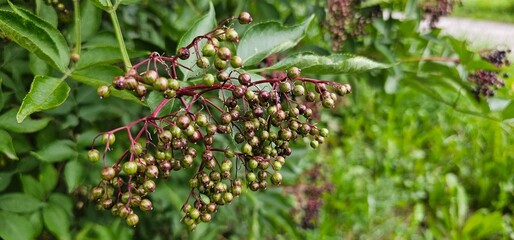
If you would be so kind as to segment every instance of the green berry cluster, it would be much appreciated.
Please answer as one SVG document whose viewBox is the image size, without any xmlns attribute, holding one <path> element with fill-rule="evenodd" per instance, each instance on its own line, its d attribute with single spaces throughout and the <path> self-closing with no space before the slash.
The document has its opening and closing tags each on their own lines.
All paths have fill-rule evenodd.
<svg viewBox="0 0 514 240">
<path fill-rule="evenodd" d="M 178 49 L 176 56 L 168 57 L 152 54 L 150 58 L 135 65 L 126 75 L 114 78 L 112 85 L 115 89 L 131 91 L 143 99 L 149 90 L 163 93 L 164 99 L 150 115 L 100 135 L 106 149 L 103 154 L 93 147 L 88 153 L 89 159 L 94 162 L 104 159 L 104 164 L 99 185 L 92 190 L 92 195 L 102 209 L 110 209 L 114 215 L 125 218 L 128 225 L 136 225 L 139 219 L 135 210 L 148 211 L 152 209 L 152 202 L 147 196 L 156 189 L 155 178 L 171 178 L 172 172 L 194 167 L 195 171 L 189 181 L 190 193 L 182 208 L 184 215 L 183 222 L 192 230 L 201 222 L 209 222 L 219 206 L 229 204 L 246 189 L 253 191 L 264 190 L 270 185 L 280 185 L 283 180 L 280 170 L 293 150 L 290 145 L 292 141 L 309 139 L 311 147 L 316 148 L 325 141 L 330 130 L 316 126 L 313 107 L 320 106 L 333 109 L 339 97 L 351 92 L 350 85 L 302 77 L 300 68 L 291 67 L 285 72 L 276 73 L 270 78 L 258 79 L 243 70 L 243 60 L 232 52 L 226 43 L 237 44 L 239 40 L 238 33 L 232 28 L 221 25 L 209 33 L 199 36 L 189 45 Z M 196 65 L 205 71 L 198 84 L 189 85 L 177 80 L 176 67 L 189 67 L 179 65 L 178 59 L 187 59 L 196 56 Z M 127 131 L 131 144 L 112 166 L 108 166 L 105 160 L 106 151 L 115 143 L 115 132 Z M 138 68 L 148 62 L 166 62 L 166 77 L 160 76 L 158 69 L 149 69 L 139 72 Z M 172 98 L 181 103 L 181 107 L 168 115 L 158 117 L 160 111 Z M 253 21 L 248 13 L 241 13 L 237 19 L 244 24 Z M 100 97 L 108 97 L 110 86 L 103 86 L 98 89 Z M 199 40 L 207 40 L 205 44 L 197 54 L 190 54 L 190 48 L 198 49 Z M 132 135 L 132 127 L 143 124 L 135 136 Z"/>
</svg>

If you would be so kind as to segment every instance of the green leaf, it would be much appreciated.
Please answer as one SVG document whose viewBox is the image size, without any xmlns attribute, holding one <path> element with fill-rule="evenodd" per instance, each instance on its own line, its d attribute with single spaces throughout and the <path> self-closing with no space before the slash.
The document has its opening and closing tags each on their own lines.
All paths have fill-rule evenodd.
<svg viewBox="0 0 514 240">
<path fill-rule="evenodd" d="M 122 57 L 120 51 L 118 47 L 108 46 L 103 47 L 99 47 L 91 48 L 84 50 L 81 54 L 80 59 L 77 63 L 76 68 L 78 70 L 86 68 L 95 65 L 102 65 L 116 63 L 122 61 Z M 138 51 L 129 51 L 129 55 L 132 57 L 139 57 L 150 54 L 148 52 Z"/>
<path fill-rule="evenodd" d="M 14 146 L 12 142 L 12 139 L 9 133 L 5 131 L 0 129 L 0 153 L 6 154 L 7 158 L 14 160 L 18 160 Z"/>
<path fill-rule="evenodd" d="M 43 210 L 43 217 L 44 223 L 47 229 L 59 239 L 61 240 L 72 239 L 69 231 L 70 223 L 69 218 L 66 213 L 64 209 L 58 205 L 54 204 L 48 204 Z"/>
<path fill-rule="evenodd" d="M 154 111 L 157 106 L 165 99 L 162 94 L 162 93 L 154 91 L 153 91 L 148 95 L 147 100 L 147 104 L 152 112 L 153 111 Z M 174 106 L 175 100 L 176 99 L 172 99 L 162 108 L 158 115 L 159 116 L 166 116 L 164 115 L 170 114 Z"/>
<path fill-rule="evenodd" d="M 464 226 L 463 230 L 463 234 L 471 239 L 483 239 L 495 236 L 495 235 L 504 231 L 502 215 L 498 212 L 488 213 L 484 210 L 480 210 L 482 211 L 478 211 L 468 218 Z"/>
<path fill-rule="evenodd" d="M 57 185 L 58 181 L 59 174 L 55 168 L 52 164 L 43 164 L 41 167 L 40 172 L 38 177 L 39 181 L 42 185 L 46 193 L 47 192 L 48 193 L 53 191 Z"/>
<path fill-rule="evenodd" d="M 26 117 L 35 112 L 54 108 L 60 105 L 67 99 L 69 94 L 70 88 L 63 79 L 54 78 L 46 76 L 35 76 L 33 81 L 29 93 L 25 97 L 20 108 L 16 117 L 18 123 L 21 123 Z"/>
<path fill-rule="evenodd" d="M 39 182 L 33 177 L 29 175 L 23 174 L 19 176 L 21 177 L 20 178 L 22 185 L 23 192 L 40 200 L 44 200 L 45 196 L 45 192 L 42 184 Z"/>
<path fill-rule="evenodd" d="M 32 155 L 41 161 L 46 162 L 58 162 L 70 159 L 76 156 L 75 143 L 69 140 L 57 140 L 45 146 L 45 148 L 40 150 L 36 152 L 31 152 Z"/>
<path fill-rule="evenodd" d="M 314 16 L 314 14 L 299 25 L 291 27 L 285 27 L 281 24 L 277 22 L 267 22 L 254 25 L 249 28 L 242 37 L 237 49 L 237 55 L 243 59 L 244 65 L 248 66 L 256 64 L 268 56 L 272 54 L 280 52 L 296 46 L 301 39 L 306 35 L 308 27 Z"/>
<path fill-rule="evenodd" d="M 60 206 L 61 208 L 65 210 L 66 214 L 70 217 L 74 216 L 73 215 L 73 211 L 74 205 L 71 195 L 64 194 L 62 193 L 58 193 L 54 192 L 49 196 L 48 201 L 49 203 L 53 203 Z"/>
<path fill-rule="evenodd" d="M 29 133 L 36 132 L 44 128 L 49 124 L 50 118 L 42 118 L 37 120 L 27 119 L 21 123 L 16 122 L 16 109 L 12 109 L 0 116 L 0 128 L 13 132 L 22 133 Z"/>
<path fill-rule="evenodd" d="M 80 8 L 80 17 L 81 15 L 80 28 L 81 33 L 80 36 L 82 42 L 87 41 L 92 37 L 98 34 L 98 29 L 100 28 L 102 19 L 101 15 L 102 11 L 99 8 L 95 7 L 92 1 L 82 1 Z M 69 30 L 69 36 L 70 42 L 75 42 L 75 27 L 76 26 L 72 25 Z"/>
<path fill-rule="evenodd" d="M 216 27 L 216 20 L 214 6 L 210 2 L 209 12 L 205 15 L 199 18 L 191 27 L 181 38 L 177 46 L 177 51 L 180 47 L 184 47 L 191 43 L 195 37 L 206 34 Z M 192 69 L 192 72 L 184 68 L 180 68 L 184 75 L 184 80 L 197 76 L 204 71 L 196 66 L 196 55 L 194 48 L 190 48 L 190 53 L 191 57 L 185 60 L 179 59 L 179 63 L 183 65 Z M 198 49 L 201 50 L 207 41 L 202 41 L 198 43 Z"/>
<path fill-rule="evenodd" d="M 32 212 L 38 209 L 44 205 L 44 203 L 37 199 L 27 194 L 23 193 L 11 193 L 0 196 L 0 209 L 11 212 L 23 213 L 28 212 Z"/>
<path fill-rule="evenodd" d="M 514 101 L 512 101 L 503 109 L 502 114 L 502 118 L 505 119 L 510 119 L 514 118 Z"/>
<path fill-rule="evenodd" d="M 0 172 L 0 192 L 6 189 L 9 185 L 11 181 L 13 173 L 14 174 L 16 173 L 14 172 L 10 171 L 12 172 Z"/>
<path fill-rule="evenodd" d="M 92 3 L 99 8 L 103 10 L 108 11 L 111 9 L 111 5 L 113 5 L 107 2 L 111 0 L 91 0 Z"/>
<path fill-rule="evenodd" d="M 258 71 L 273 70 L 285 70 L 293 66 L 295 66 L 301 69 L 302 73 L 323 74 L 334 74 L 353 73 L 367 71 L 377 69 L 383 69 L 391 66 L 376 62 L 364 57 L 341 54 L 336 54 L 328 56 L 320 56 L 307 53 L 301 53 L 299 54 L 293 55 L 282 60 L 276 64 L 270 67 L 258 70 Z"/>
<path fill-rule="evenodd" d="M 0 238 L 7 240 L 27 240 L 34 239 L 31 222 L 25 218 L 17 214 L 3 211 L 0 211 Z"/>
<path fill-rule="evenodd" d="M 82 165 L 78 160 L 74 160 L 67 163 L 64 169 L 64 178 L 68 189 L 68 193 L 71 193 L 79 184 L 84 178 L 84 168 Z"/>
<path fill-rule="evenodd" d="M 116 67 L 112 66 L 97 66 L 75 71 L 71 76 L 72 78 L 80 82 L 97 88 L 103 85 L 109 85 L 112 83 L 112 79 L 116 76 L 119 76 L 125 74 L 122 70 Z M 111 95 L 122 99 L 129 100 L 136 103 L 146 106 L 144 102 L 143 102 L 132 94 L 126 91 L 120 91 L 115 89 L 111 89 Z"/>
<path fill-rule="evenodd" d="M 11 7 L 14 12 L 0 10 L 0 29 L 15 42 L 29 51 L 34 53 L 54 67 L 64 73 L 69 62 L 68 47 L 64 38 L 60 32 L 49 23 L 24 9 L 18 8 L 11 4 Z"/>
</svg>

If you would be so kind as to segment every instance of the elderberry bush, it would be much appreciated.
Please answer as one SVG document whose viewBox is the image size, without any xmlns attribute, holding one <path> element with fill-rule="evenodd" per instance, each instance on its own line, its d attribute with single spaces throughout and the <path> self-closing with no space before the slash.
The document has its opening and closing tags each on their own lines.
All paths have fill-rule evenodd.
<svg viewBox="0 0 514 240">
<path fill-rule="evenodd" d="M 139 222 L 138 211 L 150 211 L 153 207 L 149 196 L 156 188 L 155 178 L 173 178 L 172 172 L 194 167 L 195 172 L 189 179 L 191 190 L 182 208 L 184 213 L 183 222 L 192 230 L 201 222 L 209 222 L 219 207 L 231 202 L 246 189 L 253 191 L 266 190 L 269 185 L 280 185 L 283 179 L 280 170 L 292 152 L 291 141 L 309 139 L 311 148 L 316 148 L 323 143 L 329 132 L 327 128 L 319 128 L 313 117 L 316 107 L 334 108 L 338 98 L 351 92 L 351 85 L 303 77 L 299 68 L 294 66 L 283 72 L 277 71 L 259 76 L 245 71 L 242 58 L 234 54 L 233 47 L 239 43 L 239 34 L 230 24 L 237 19 L 240 24 L 252 23 L 251 15 L 243 11 L 239 16 L 228 19 L 206 34 L 195 37 L 191 43 L 180 48 L 174 57 L 153 53 L 146 59 L 134 65 L 125 75 L 115 77 L 111 85 L 98 87 L 98 95 L 103 98 L 108 97 L 112 89 L 129 91 L 143 100 L 151 91 L 161 93 L 164 99 L 151 114 L 126 125 L 98 135 L 105 147 L 101 149 L 92 148 L 88 153 L 89 159 L 94 162 L 103 159 L 104 169 L 100 172 L 102 180 L 92 190 L 92 196 L 100 208 L 111 210 L 114 215 L 125 218 L 128 225 L 134 226 Z M 106 157 L 119 132 L 126 132 L 131 143 L 113 165 L 107 165 Z M 190 71 L 194 66 L 182 65 L 179 60 L 192 59 L 202 71 L 203 76 L 194 83 L 179 81 L 179 67 Z M 170 113 L 161 115 L 162 108 L 175 102 L 180 106 Z M 229 139 L 234 143 L 229 146 L 219 139 Z"/>
<path fill-rule="evenodd" d="M 500 88 L 504 86 L 505 82 L 503 78 L 507 78 L 509 74 L 505 73 L 503 74 L 498 71 L 494 70 L 490 70 L 480 69 L 468 75 L 468 80 L 474 84 L 473 92 L 479 100 L 480 95 L 486 98 L 494 96 L 495 90 Z M 511 62 L 507 59 L 507 55 L 512 51 L 509 49 L 505 50 L 489 50 L 482 54 L 481 58 L 489 62 L 499 69 L 505 66 L 509 66 Z"/>
</svg>

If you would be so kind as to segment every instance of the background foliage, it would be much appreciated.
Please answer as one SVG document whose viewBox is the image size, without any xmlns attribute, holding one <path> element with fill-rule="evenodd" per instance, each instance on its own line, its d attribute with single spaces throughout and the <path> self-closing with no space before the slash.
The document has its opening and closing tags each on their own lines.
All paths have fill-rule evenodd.
<svg viewBox="0 0 514 240">
<path fill-rule="evenodd" d="M 71 76 L 62 77 L 75 39 L 72 2 L 62 1 L 70 14 L 37 0 L 11 2 L 44 19 L 64 35 L 53 52 L 26 51 L 33 43 L 18 44 L 4 36 L 0 45 L 0 237 L 7 239 L 173 239 L 177 238 L 206 239 L 282 239 L 286 238 L 301 239 L 505 239 L 514 238 L 514 156 L 511 120 L 514 116 L 512 81 L 508 80 L 505 88 L 499 90 L 496 97 L 477 101 L 466 75 L 478 69 L 497 69 L 467 48 L 464 42 L 440 34 L 440 29 L 419 29 L 423 17 L 417 1 L 368 1 L 368 6 L 402 12 L 405 18 L 373 18 L 365 27 L 366 34 L 346 39 L 337 52 L 361 55 L 392 66 L 387 69 L 355 74 L 325 76 L 321 78 L 351 83 L 355 92 L 334 110 L 320 113 L 320 124 L 331 128 L 331 137 L 321 150 L 312 151 L 299 142 L 284 171 L 284 186 L 261 193 L 247 192 L 216 214 L 212 223 L 201 225 L 193 232 L 188 232 L 180 220 L 182 215 L 179 210 L 187 193 L 187 176 L 178 175 L 171 180 L 159 182 L 158 190 L 152 195 L 155 211 L 142 215 L 138 228 L 131 228 L 108 212 L 96 211 L 94 203 L 88 201 L 88 189 L 98 181 L 101 166 L 87 163 L 86 152 L 96 134 L 125 124 L 148 113 L 148 108 L 134 102 L 132 96 L 115 93 L 119 98 L 98 99 L 95 88 L 122 73 L 122 59 L 109 14 L 98 7 L 98 1 L 80 1 L 81 19 L 81 59 Z M 182 36 L 197 19 L 208 12 L 209 1 L 122 1 L 117 13 L 130 57 L 135 59 L 151 52 L 174 53 Z M 315 15 L 305 38 L 288 53 L 312 52 L 322 55 L 333 53 L 325 1 L 213 1 L 218 21 L 245 10 L 250 12 L 256 22 L 275 20 L 290 25 L 301 23 L 309 16 Z M 31 86 L 38 83 L 38 79 L 55 82 L 54 90 L 62 92 L 67 98 L 36 104 L 23 115 L 25 121 L 17 123 L 17 113 Z M 14 18 L 10 10 L 0 20 L 5 25 Z M 5 1 L 0 1 L 4 9 L 11 9 Z M 50 26 L 38 26 L 45 32 Z"/>
</svg>

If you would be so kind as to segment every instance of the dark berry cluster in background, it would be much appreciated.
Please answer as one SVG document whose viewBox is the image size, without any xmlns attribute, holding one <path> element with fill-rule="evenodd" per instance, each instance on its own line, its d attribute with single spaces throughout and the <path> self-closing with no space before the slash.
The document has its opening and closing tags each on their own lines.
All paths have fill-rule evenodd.
<svg viewBox="0 0 514 240">
<path fill-rule="evenodd" d="M 332 39 L 332 47 L 335 52 L 341 50 L 342 44 L 346 39 L 356 39 L 365 34 L 365 26 L 369 25 L 372 19 L 382 16 L 382 12 L 379 6 L 365 8 L 361 8 L 361 4 L 365 0 L 327 0 L 327 7 L 328 11 L 327 16 L 327 23 Z"/>
<path fill-rule="evenodd" d="M 428 23 L 430 28 L 436 28 L 436 25 L 439 21 L 441 17 L 446 16 L 452 13 L 454 6 L 458 4 L 462 4 L 461 0 L 429 0 L 425 1 L 421 1 L 421 7 L 425 19 Z"/>
<path fill-rule="evenodd" d="M 70 10 L 68 8 L 64 3 L 58 0 L 45 0 L 45 4 L 50 5 L 55 9 L 58 14 L 59 21 L 63 23 L 65 23 L 70 22 L 71 18 Z"/>
<path fill-rule="evenodd" d="M 496 90 L 504 86 L 505 82 L 502 78 L 507 78 L 508 74 L 505 73 L 503 74 L 498 71 L 492 70 L 479 70 L 475 72 L 468 75 L 468 80 L 474 83 L 475 87 L 473 91 L 476 95 L 478 99 L 480 96 L 487 97 L 485 98 L 494 96 Z M 500 50 L 488 51 L 482 55 L 482 59 L 486 60 L 495 66 L 499 68 L 510 65 L 510 62 L 507 58 L 507 54 L 511 52 L 510 48 L 509 50 Z"/>
<path fill-rule="evenodd" d="M 236 29 L 227 26 L 235 18 L 242 24 L 250 23 L 253 19 L 245 11 L 237 17 L 229 19 L 210 32 L 196 37 L 188 46 L 180 48 L 175 56 L 167 57 L 154 53 L 148 58 L 136 64 L 123 76 L 114 77 L 112 85 L 98 87 L 98 95 L 103 98 L 110 96 L 112 88 L 131 92 L 143 100 L 151 91 L 161 93 L 164 99 L 151 114 L 126 125 L 99 135 L 105 147 L 102 152 L 93 147 L 88 153 L 89 159 L 94 162 L 103 159 L 104 166 L 99 184 L 92 189 L 92 197 L 101 209 L 109 209 L 114 215 L 124 218 L 128 225 L 135 226 L 139 221 L 137 211 L 152 211 L 153 205 L 149 196 L 156 188 L 155 178 L 172 178 L 173 172 L 191 168 L 196 169 L 188 182 L 191 190 L 182 208 L 184 215 L 183 222 L 192 230 L 201 222 L 209 222 L 219 206 L 230 203 L 246 189 L 254 191 L 267 189 L 269 184 L 278 185 L 284 180 L 279 171 L 293 151 L 290 145 L 291 141 L 304 140 L 314 149 L 323 143 L 329 132 L 326 128 L 318 127 L 313 115 L 317 107 L 334 108 L 338 98 L 351 92 L 351 85 L 303 77 L 299 68 L 293 66 L 284 72 L 258 76 L 244 71 L 242 58 L 234 54 L 233 48 L 240 41 Z M 106 157 L 119 132 L 126 132 L 131 143 L 114 164 L 108 164 Z M 177 68 L 202 69 L 204 76 L 192 83 L 178 80 Z M 174 100 L 180 107 L 165 116 L 160 116 L 160 111 Z M 178 61 L 193 58 L 196 66 L 184 66 Z"/>
</svg>

